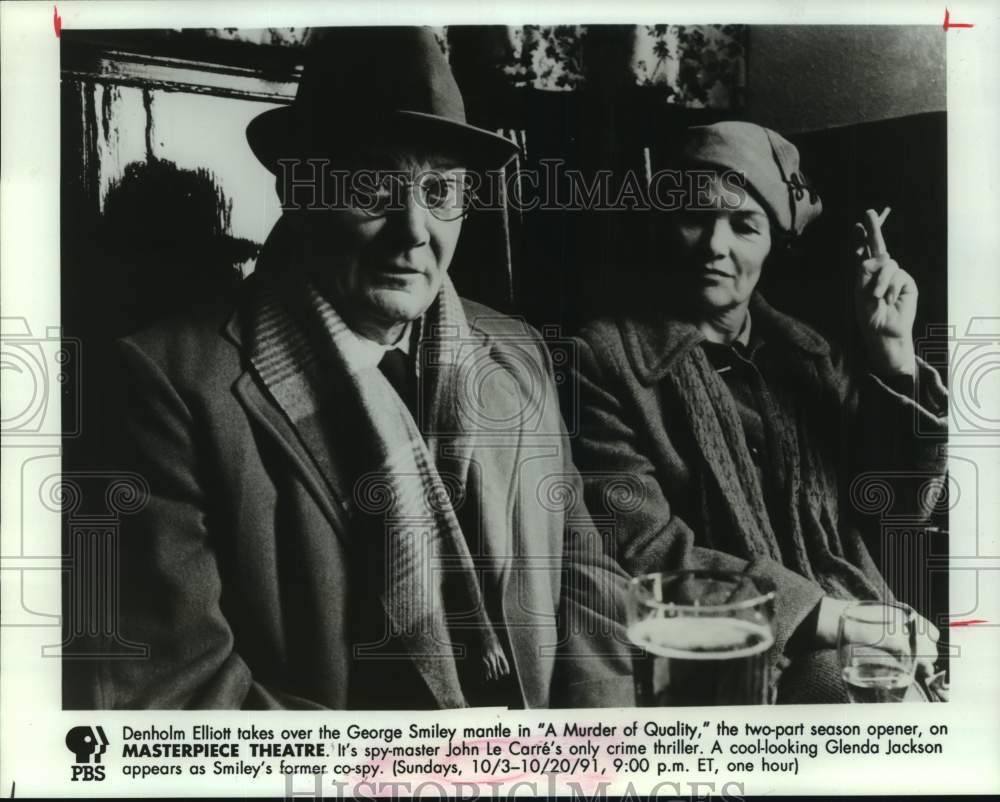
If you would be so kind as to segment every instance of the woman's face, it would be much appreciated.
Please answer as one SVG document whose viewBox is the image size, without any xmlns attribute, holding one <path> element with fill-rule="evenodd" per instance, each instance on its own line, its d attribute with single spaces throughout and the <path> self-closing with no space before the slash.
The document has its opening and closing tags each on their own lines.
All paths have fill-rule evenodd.
<svg viewBox="0 0 1000 802">
<path fill-rule="evenodd" d="M 704 194 L 699 194 L 697 207 L 691 205 L 677 215 L 672 224 L 681 248 L 681 276 L 705 312 L 716 313 L 739 307 L 747 303 L 760 278 L 763 264 L 771 249 L 771 234 L 768 216 L 762 206 L 747 192 L 741 191 L 737 202 L 735 193 L 715 176 Z"/>
</svg>

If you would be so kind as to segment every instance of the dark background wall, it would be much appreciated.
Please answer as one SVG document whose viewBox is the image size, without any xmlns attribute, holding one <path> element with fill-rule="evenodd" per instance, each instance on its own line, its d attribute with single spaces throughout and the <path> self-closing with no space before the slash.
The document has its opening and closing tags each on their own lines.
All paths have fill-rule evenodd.
<svg viewBox="0 0 1000 802">
<path fill-rule="evenodd" d="M 756 122 L 786 133 L 816 130 L 945 110 L 945 34 L 939 26 L 759 26 L 748 29 L 747 90 L 747 110 Z"/>
</svg>

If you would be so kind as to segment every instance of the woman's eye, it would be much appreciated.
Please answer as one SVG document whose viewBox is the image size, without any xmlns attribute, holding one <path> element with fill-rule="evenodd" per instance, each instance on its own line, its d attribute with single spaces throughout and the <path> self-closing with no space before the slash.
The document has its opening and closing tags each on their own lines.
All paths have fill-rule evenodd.
<svg viewBox="0 0 1000 802">
<path fill-rule="evenodd" d="M 761 234 L 760 229 L 753 223 L 746 220 L 736 220 L 733 225 L 734 230 L 742 234 Z"/>
</svg>

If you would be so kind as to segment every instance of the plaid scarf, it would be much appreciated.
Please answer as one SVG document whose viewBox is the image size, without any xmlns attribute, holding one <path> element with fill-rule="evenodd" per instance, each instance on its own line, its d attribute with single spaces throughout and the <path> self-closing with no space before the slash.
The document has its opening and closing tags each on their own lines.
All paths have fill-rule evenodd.
<svg viewBox="0 0 1000 802">
<path fill-rule="evenodd" d="M 342 352 L 351 331 L 311 281 L 287 272 L 278 281 L 265 282 L 257 295 L 252 364 L 278 404 L 289 417 L 324 471 L 332 471 L 325 433 L 334 416 L 349 415 L 363 430 L 369 453 L 355 455 L 372 467 L 355 483 L 355 505 L 383 553 L 388 571 L 381 594 L 391 633 L 413 661 L 441 707 L 462 707 L 468 704 L 455 659 L 468 647 L 480 661 L 480 682 L 498 679 L 511 673 L 508 662 L 488 614 L 470 550 L 454 508 L 465 495 L 465 476 L 439 470 L 467 440 L 457 392 L 470 384 L 461 363 L 435 340 L 444 332 L 460 341 L 470 333 L 461 302 L 447 276 L 438 296 L 422 319 L 417 354 L 426 346 L 440 357 L 426 361 L 423 378 L 430 401 L 422 415 L 428 435 L 426 443 L 411 413 L 379 369 L 349 372 Z M 335 411 L 327 404 L 333 395 L 339 400 Z M 353 399 L 354 410 L 344 409 L 344 399 Z"/>
</svg>

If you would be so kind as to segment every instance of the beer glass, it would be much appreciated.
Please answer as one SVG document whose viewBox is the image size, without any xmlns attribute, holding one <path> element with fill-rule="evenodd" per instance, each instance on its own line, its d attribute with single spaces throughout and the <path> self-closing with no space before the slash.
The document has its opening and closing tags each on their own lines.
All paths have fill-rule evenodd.
<svg viewBox="0 0 1000 802">
<path fill-rule="evenodd" d="M 640 706 L 696 706 L 766 704 L 770 702 L 770 671 L 767 652 L 774 642 L 772 626 L 774 591 L 770 583 L 741 574 L 700 570 L 642 575 L 631 580 L 628 604 L 628 637 L 636 647 L 634 667 L 637 701 Z"/>
<path fill-rule="evenodd" d="M 850 605 L 841 613 L 838 634 L 838 654 L 849 696 L 852 702 L 864 703 L 902 702 L 913 679 L 916 665 L 916 619 L 913 609 L 904 604 L 864 601 Z"/>
</svg>

